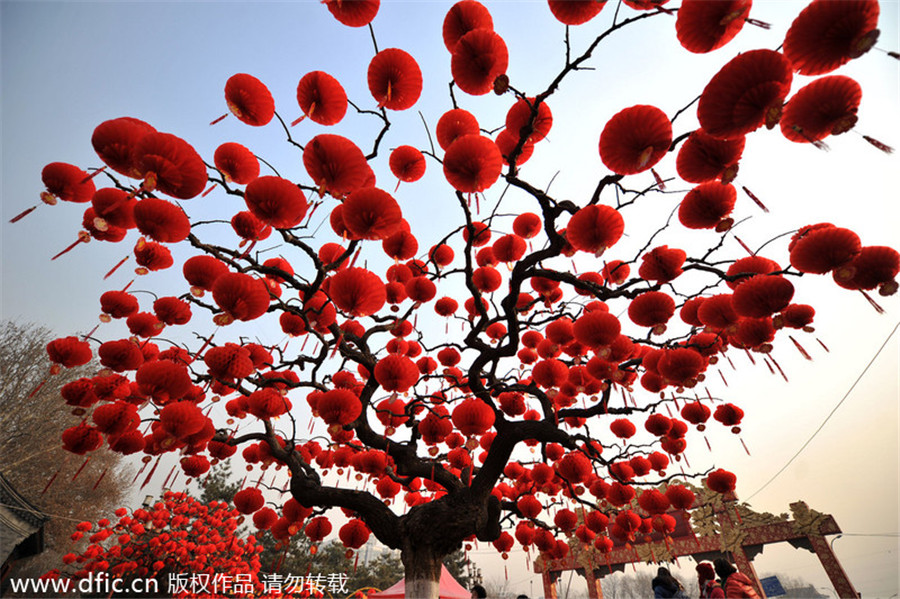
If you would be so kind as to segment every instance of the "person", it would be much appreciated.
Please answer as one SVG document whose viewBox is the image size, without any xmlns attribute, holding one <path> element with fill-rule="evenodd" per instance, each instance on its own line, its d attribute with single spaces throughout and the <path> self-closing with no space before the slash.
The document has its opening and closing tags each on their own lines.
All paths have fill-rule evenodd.
<svg viewBox="0 0 900 599">
<path fill-rule="evenodd" d="M 723 558 L 717 558 L 714 562 L 714 568 L 720 579 L 720 583 L 727 598 L 737 598 L 760 599 L 759 595 L 756 591 L 749 577 L 741 573 L 736 571 L 735 567 L 727 560 Z"/>
<path fill-rule="evenodd" d="M 682 586 L 670 573 L 667 568 L 658 568 L 657 576 L 653 579 L 652 584 L 655 599 L 663 599 L 682 598 L 687 597 L 683 590 Z"/>
<path fill-rule="evenodd" d="M 487 595 L 485 588 L 481 584 L 477 584 L 472 587 L 471 594 L 472 599 L 486 599 Z"/>
<path fill-rule="evenodd" d="M 712 564 L 708 562 L 703 562 L 698 564 L 696 568 L 698 576 L 698 581 L 700 589 L 700 599 L 724 599 L 725 595 L 724 591 L 720 585 L 715 581 L 715 572 Z"/>
</svg>

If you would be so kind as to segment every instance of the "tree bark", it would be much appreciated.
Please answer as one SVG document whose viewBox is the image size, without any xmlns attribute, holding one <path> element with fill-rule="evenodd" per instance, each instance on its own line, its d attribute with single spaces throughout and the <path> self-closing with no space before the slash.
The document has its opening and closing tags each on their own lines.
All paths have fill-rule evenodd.
<svg viewBox="0 0 900 599">
<path fill-rule="evenodd" d="M 407 538 L 401 553 L 401 557 L 405 570 L 405 598 L 410 599 L 439 599 L 439 586 L 443 556 L 415 544 L 415 540 Z"/>
</svg>

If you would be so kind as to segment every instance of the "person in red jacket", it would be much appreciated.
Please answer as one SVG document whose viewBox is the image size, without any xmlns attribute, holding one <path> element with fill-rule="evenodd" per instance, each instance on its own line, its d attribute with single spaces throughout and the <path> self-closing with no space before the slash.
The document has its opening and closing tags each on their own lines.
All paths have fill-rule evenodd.
<svg viewBox="0 0 900 599">
<path fill-rule="evenodd" d="M 725 593 L 721 586 L 715 581 L 715 572 L 712 564 L 708 562 L 702 562 L 696 566 L 698 577 L 698 581 L 700 589 L 700 599 L 725 599 Z"/>
<path fill-rule="evenodd" d="M 714 568 L 720 579 L 721 585 L 727 598 L 738 598 L 761 599 L 753 586 L 752 581 L 745 575 L 737 571 L 732 564 L 723 558 L 717 558 L 714 562 Z"/>
</svg>

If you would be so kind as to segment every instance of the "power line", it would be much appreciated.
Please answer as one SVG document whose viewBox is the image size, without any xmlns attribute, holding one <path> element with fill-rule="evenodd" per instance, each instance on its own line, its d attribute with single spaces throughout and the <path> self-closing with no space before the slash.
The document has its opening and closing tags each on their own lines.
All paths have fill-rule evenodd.
<svg viewBox="0 0 900 599">
<path fill-rule="evenodd" d="M 849 396 L 889 342 L 900 326 L 900 321 L 894 327 L 881 346 L 848 390 L 842 398 L 832 410 L 818 428 L 814 431 L 810 437 L 780 470 L 774 475 L 760 488 L 744 501 L 748 501 L 763 490 L 787 469 L 790 465 L 806 448 Z"/>
</svg>

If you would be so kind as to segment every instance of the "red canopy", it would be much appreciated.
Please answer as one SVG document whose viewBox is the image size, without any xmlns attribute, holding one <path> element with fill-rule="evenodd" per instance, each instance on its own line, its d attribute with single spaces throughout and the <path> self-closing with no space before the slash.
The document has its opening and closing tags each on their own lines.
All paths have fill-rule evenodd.
<svg viewBox="0 0 900 599">
<path fill-rule="evenodd" d="M 444 565 L 442 565 L 441 574 L 439 585 L 439 594 L 440 599 L 468 599 L 472 596 L 470 591 L 465 588 L 456 581 Z M 403 578 L 389 588 L 371 596 L 370 599 L 404 599 L 405 595 L 405 582 Z"/>
</svg>

